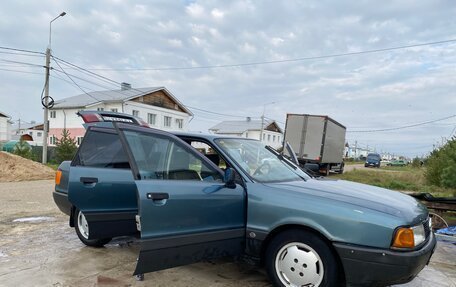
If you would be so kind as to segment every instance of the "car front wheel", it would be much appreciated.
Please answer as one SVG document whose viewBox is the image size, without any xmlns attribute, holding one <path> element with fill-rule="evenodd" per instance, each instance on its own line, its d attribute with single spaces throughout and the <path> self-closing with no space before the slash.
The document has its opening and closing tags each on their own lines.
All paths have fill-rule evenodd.
<svg viewBox="0 0 456 287">
<path fill-rule="evenodd" d="M 301 230 L 290 230 L 277 235 L 271 242 L 267 250 L 266 257 L 266 266 L 268 274 L 274 286 L 282 287 L 287 286 L 336 286 L 338 279 L 337 263 L 331 251 L 325 242 L 312 233 Z"/>
<path fill-rule="evenodd" d="M 93 247 L 101 247 L 108 243 L 111 239 L 112 238 L 94 239 L 89 239 L 89 226 L 85 216 L 80 210 L 76 210 L 75 213 L 75 229 L 77 234 L 79 238 L 85 245 Z"/>
</svg>

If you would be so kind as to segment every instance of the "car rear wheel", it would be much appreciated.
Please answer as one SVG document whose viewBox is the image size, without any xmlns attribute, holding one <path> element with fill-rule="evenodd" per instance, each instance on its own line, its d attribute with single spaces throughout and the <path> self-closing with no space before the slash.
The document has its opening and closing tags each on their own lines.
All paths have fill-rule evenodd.
<svg viewBox="0 0 456 287">
<path fill-rule="evenodd" d="M 75 210 L 75 229 L 77 234 L 79 238 L 85 245 L 93 247 L 101 247 L 108 243 L 111 239 L 112 238 L 96 239 L 89 239 L 89 226 L 85 216 L 80 210 Z"/>
<path fill-rule="evenodd" d="M 338 279 L 337 263 L 331 251 L 325 242 L 312 233 L 301 230 L 291 230 L 282 233 L 275 237 L 271 242 L 266 253 L 266 264 L 267 272 L 274 286 L 282 287 L 289 286 L 336 286 Z"/>
</svg>

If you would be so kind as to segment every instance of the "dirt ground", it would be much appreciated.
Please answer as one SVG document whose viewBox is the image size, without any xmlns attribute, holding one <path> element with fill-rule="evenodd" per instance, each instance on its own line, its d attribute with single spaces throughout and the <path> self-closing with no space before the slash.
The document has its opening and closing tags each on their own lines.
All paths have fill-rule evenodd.
<svg viewBox="0 0 456 287">
<path fill-rule="evenodd" d="M 27 181 L 31 180 L 52 179 L 56 172 L 52 169 L 39 163 L 20 157 L 10 153 L 0 151 L 0 182 L 6 182 Z"/>
<path fill-rule="evenodd" d="M 73 229 L 68 226 L 68 218 L 59 211 L 52 199 L 53 180 L 43 180 L 41 181 L 0 183 L 0 286 L 144 286 L 213 287 L 270 286 L 267 278 L 262 271 L 244 264 L 222 261 L 200 263 L 146 274 L 143 282 L 136 281 L 132 275 L 139 248 L 139 241 L 133 238 L 118 238 L 103 248 L 97 249 L 84 246 L 77 237 Z M 437 250 L 432 259 L 430 265 L 425 268 L 413 282 L 400 286 L 456 286 L 456 246 L 448 243 L 439 242 Z"/>
</svg>

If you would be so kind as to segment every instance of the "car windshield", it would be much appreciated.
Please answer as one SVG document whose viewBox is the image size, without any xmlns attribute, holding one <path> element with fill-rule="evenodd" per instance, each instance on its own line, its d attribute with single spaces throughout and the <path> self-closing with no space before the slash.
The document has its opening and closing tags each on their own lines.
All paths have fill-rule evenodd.
<svg viewBox="0 0 456 287">
<path fill-rule="evenodd" d="M 380 157 L 376 155 L 368 155 L 367 158 L 369 160 L 374 160 L 372 161 L 376 160 L 380 160 Z"/>
<path fill-rule="evenodd" d="M 255 180 L 261 182 L 278 182 L 304 180 L 311 178 L 306 173 L 281 157 L 270 150 L 263 144 L 259 141 L 244 139 L 233 139 L 217 139 L 216 142 L 221 149 L 226 153 L 247 173 Z"/>
</svg>

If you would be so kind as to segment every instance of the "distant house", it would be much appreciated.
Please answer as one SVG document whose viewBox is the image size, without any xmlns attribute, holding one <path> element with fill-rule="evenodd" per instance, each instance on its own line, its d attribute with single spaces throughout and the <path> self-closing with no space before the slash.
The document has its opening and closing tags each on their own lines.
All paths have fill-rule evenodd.
<svg viewBox="0 0 456 287">
<path fill-rule="evenodd" d="M 193 114 L 169 91 L 165 87 L 131 88 L 131 84 L 123 83 L 120 90 L 112 90 L 92 92 L 71 97 L 56 101 L 54 106 L 49 112 L 49 137 L 48 144 L 55 145 L 57 139 L 61 137 L 63 129 L 69 130 L 70 136 L 75 138 L 79 146 L 85 133 L 82 119 L 75 114 L 81 110 L 91 110 L 121 112 L 133 115 L 141 118 L 154 128 L 170 131 L 183 130 L 187 130 L 189 119 Z"/>
<path fill-rule="evenodd" d="M 216 134 L 225 135 L 237 136 L 247 138 L 255 139 L 259 140 L 261 132 L 262 132 L 261 140 L 262 142 L 275 148 L 278 148 L 282 146 L 283 136 L 283 132 L 282 130 L 275 121 L 271 121 L 265 120 L 263 123 L 263 133 L 261 130 L 262 120 L 253 120 L 249 117 L 247 117 L 246 120 L 236 121 L 224 121 L 210 128 L 209 131 Z"/>
<path fill-rule="evenodd" d="M 11 138 L 11 125 L 12 123 L 10 119 L 10 116 L 5 113 L 1 112 L 0 113 L 0 141 L 9 141 Z"/>
<path fill-rule="evenodd" d="M 368 147 L 364 148 L 356 144 L 354 145 L 349 145 L 347 142 L 345 146 L 344 154 L 346 158 L 353 158 L 355 159 L 366 158 L 367 156 L 370 152 L 374 152 L 374 150 L 369 148 Z"/>
<path fill-rule="evenodd" d="M 18 140 L 22 139 L 28 141 L 30 145 L 42 146 L 43 142 L 43 123 L 37 123 L 33 121 L 29 123 L 25 123 L 21 121 L 22 122 L 12 126 L 11 133 L 11 140 Z"/>
</svg>

